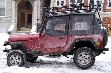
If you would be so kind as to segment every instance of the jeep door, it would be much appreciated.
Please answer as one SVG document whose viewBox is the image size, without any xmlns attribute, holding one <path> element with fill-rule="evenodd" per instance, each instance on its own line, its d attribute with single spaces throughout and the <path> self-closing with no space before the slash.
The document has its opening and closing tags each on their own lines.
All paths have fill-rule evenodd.
<svg viewBox="0 0 111 73">
<path fill-rule="evenodd" d="M 39 44 L 39 48 L 42 48 L 40 50 L 44 53 L 58 53 L 56 52 L 60 53 L 65 51 L 65 48 L 64 48 L 67 42 L 67 32 L 68 26 L 67 28 L 68 25 L 67 24 L 68 16 L 56 16 L 58 17 L 53 17 L 47 18 L 47 19 L 45 23 L 45 27 L 42 35 L 40 39 L 41 42 Z"/>
</svg>

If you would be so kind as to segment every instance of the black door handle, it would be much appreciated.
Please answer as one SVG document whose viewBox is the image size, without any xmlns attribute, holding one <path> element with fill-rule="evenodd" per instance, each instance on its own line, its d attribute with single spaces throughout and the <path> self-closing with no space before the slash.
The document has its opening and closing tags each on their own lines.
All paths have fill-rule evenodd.
<svg viewBox="0 0 111 73">
<path fill-rule="evenodd" d="M 65 38 L 60 37 L 59 39 L 61 39 L 61 40 Z"/>
</svg>

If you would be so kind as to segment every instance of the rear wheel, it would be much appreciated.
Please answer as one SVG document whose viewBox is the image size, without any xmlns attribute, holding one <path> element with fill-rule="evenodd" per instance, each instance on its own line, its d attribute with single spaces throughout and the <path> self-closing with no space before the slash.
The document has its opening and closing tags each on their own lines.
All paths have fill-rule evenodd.
<svg viewBox="0 0 111 73">
<path fill-rule="evenodd" d="M 75 52 L 73 60 L 74 60 L 74 61 L 77 66 L 78 67 L 82 69 L 87 69 L 93 66 L 93 65 L 95 61 L 95 56 L 93 52 L 94 51 L 92 51 L 88 48 L 84 47 L 79 49 Z"/>
<path fill-rule="evenodd" d="M 14 52 L 10 52 L 7 57 L 7 65 L 10 66 L 20 66 L 20 67 L 24 65 L 25 63 L 25 58 L 23 54 L 21 52 L 17 51 L 12 51 Z"/>
</svg>

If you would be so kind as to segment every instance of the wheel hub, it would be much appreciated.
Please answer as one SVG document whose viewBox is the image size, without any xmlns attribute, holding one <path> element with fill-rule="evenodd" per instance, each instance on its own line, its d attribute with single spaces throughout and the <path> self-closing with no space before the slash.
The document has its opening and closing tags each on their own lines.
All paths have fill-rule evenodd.
<svg viewBox="0 0 111 73">
<path fill-rule="evenodd" d="M 78 56 L 78 63 L 81 65 L 87 65 L 91 62 L 91 58 L 90 54 L 87 53 L 89 52 L 81 52 Z"/>
<path fill-rule="evenodd" d="M 18 55 L 12 55 L 10 58 L 10 62 L 12 65 L 16 65 L 15 66 L 20 64 L 21 62 L 21 57 Z"/>
</svg>

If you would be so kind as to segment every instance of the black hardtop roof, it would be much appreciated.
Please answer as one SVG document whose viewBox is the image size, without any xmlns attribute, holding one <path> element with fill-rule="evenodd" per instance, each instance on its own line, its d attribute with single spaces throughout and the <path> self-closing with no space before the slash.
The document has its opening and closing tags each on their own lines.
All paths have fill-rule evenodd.
<svg viewBox="0 0 111 73">
<path fill-rule="evenodd" d="M 75 13 L 63 14 L 59 15 L 47 16 L 48 18 L 53 17 L 65 16 L 74 15 L 95 15 L 95 12 L 88 12 L 86 13 Z"/>
</svg>

